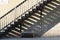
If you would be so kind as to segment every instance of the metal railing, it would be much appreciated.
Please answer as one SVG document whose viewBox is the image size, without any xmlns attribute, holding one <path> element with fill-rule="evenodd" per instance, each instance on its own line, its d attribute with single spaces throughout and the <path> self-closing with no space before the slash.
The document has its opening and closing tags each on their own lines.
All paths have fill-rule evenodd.
<svg viewBox="0 0 60 40">
<path fill-rule="evenodd" d="M 35 7 L 33 6 L 41 2 L 41 0 L 24 0 L 24 1 L 15 7 L 7 13 L 0 18 L 0 30 L 4 28 L 4 26 L 5 28 L 7 24 L 8 25 L 12 23 L 15 19 L 29 11 L 31 9 L 33 8 L 31 7 Z"/>
</svg>

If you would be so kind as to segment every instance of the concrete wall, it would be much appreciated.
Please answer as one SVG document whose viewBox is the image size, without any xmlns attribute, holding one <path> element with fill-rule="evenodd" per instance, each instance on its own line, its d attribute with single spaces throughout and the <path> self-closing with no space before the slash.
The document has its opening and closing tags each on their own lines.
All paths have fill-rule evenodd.
<svg viewBox="0 0 60 40">
<path fill-rule="evenodd" d="M 24 0 L 8 0 L 8 4 L 0 4 L 0 17 L 6 13 L 17 5 L 23 1 Z"/>
</svg>

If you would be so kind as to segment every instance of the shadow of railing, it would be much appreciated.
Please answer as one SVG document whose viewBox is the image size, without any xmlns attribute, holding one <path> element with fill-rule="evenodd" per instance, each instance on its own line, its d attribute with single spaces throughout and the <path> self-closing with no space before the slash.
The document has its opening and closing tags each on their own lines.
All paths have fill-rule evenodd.
<svg viewBox="0 0 60 40">
<path fill-rule="evenodd" d="M 39 9 L 38 12 L 33 14 L 34 14 L 29 17 L 26 20 L 25 19 L 22 26 L 22 30 L 21 30 L 23 33 L 24 31 L 28 31 L 31 32 L 31 31 L 34 32 L 34 37 L 41 37 L 45 33 L 51 29 L 52 28 L 58 23 L 60 22 L 60 2 L 59 1 L 52 1 L 52 2 L 47 4 L 47 5 L 44 7 L 44 9 L 42 13 L 43 13 L 42 16 L 41 15 L 40 13 L 42 12 Z M 12 36 L 11 34 L 8 33 L 8 36 L 14 37 L 15 35 Z M 15 28 L 18 28 L 18 27 L 15 27 Z M 16 30 L 16 29 L 13 29 L 13 30 Z M 34 9 L 32 8 L 32 10 Z M 52 6 L 52 5 L 54 5 Z M 29 11 L 30 12 L 30 11 Z M 11 31 L 12 31 L 12 30 Z M 20 30 L 19 30 L 20 31 Z M 13 33 L 13 32 L 12 32 Z M 15 33 L 14 33 L 15 34 Z M 6 36 L 6 35 L 5 36 Z"/>
<path fill-rule="evenodd" d="M 40 19 L 40 16 L 39 13 L 35 13 L 35 15 L 33 15 L 30 18 L 28 18 L 31 24 L 30 25 L 28 25 L 29 28 L 28 28 L 28 31 L 34 31 L 35 35 L 34 37 L 41 37 L 43 34 L 50 30 L 50 29 L 53 28 L 54 26 L 60 22 L 60 2 L 59 1 L 53 1 L 45 6 L 44 11 L 43 11 L 43 15 L 42 18 Z M 33 20 L 35 20 L 33 21 Z M 53 6 L 52 6 L 53 5 Z M 27 24 L 28 24 L 28 23 Z"/>
</svg>

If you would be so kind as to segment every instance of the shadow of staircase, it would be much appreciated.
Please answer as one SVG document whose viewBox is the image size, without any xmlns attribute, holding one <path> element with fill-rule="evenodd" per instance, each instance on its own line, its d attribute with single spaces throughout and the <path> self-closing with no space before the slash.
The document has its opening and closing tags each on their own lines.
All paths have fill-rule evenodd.
<svg viewBox="0 0 60 40">
<path fill-rule="evenodd" d="M 41 20 L 39 16 L 40 16 L 39 13 L 36 13 L 29 18 L 28 19 L 29 23 L 30 21 L 32 25 L 30 26 L 29 24 L 28 28 L 29 26 L 27 33 L 28 31 L 32 32 L 33 30 L 34 34 L 34 37 L 40 37 L 45 33 L 55 26 L 57 24 L 60 22 L 60 2 L 58 1 L 52 1 L 52 2 L 46 5 L 43 12 L 42 11 L 43 14 Z M 31 20 L 32 20 L 32 21 L 31 22 Z M 33 22 L 34 21 L 36 22 Z"/>
<path fill-rule="evenodd" d="M 16 20 L 13 25 L 12 23 L 9 28 L 8 26 L 6 30 L 4 30 L 6 31 L 1 33 L 3 38 L 9 38 L 22 36 L 21 31 L 22 33 L 27 32 L 33 32 L 34 37 L 40 37 L 49 30 L 53 27 L 58 23 L 60 22 L 60 1 L 59 1 L 53 0 L 55 1 L 52 1 L 45 6 L 41 14 L 41 10 L 39 8 L 41 7 L 37 6 L 36 7 L 34 10 L 33 8 L 31 12 L 30 10 L 27 15 L 26 13 L 24 17 L 23 15 L 20 20 L 19 18 L 17 22 Z M 40 10 L 37 10 L 38 9 Z M 29 15 L 28 16 L 28 14 L 29 14 Z M 22 20 L 21 21 L 21 19 L 22 19 Z M 27 35 L 27 34 L 26 33 L 26 35 Z"/>
</svg>

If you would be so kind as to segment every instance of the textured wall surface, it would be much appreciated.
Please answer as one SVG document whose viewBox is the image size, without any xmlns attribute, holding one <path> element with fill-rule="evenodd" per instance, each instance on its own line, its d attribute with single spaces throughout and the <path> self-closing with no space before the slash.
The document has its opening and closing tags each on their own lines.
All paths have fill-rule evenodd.
<svg viewBox="0 0 60 40">
<path fill-rule="evenodd" d="M 8 0 L 8 4 L 0 4 L 0 17 L 6 13 L 17 5 L 24 0 Z"/>
</svg>

